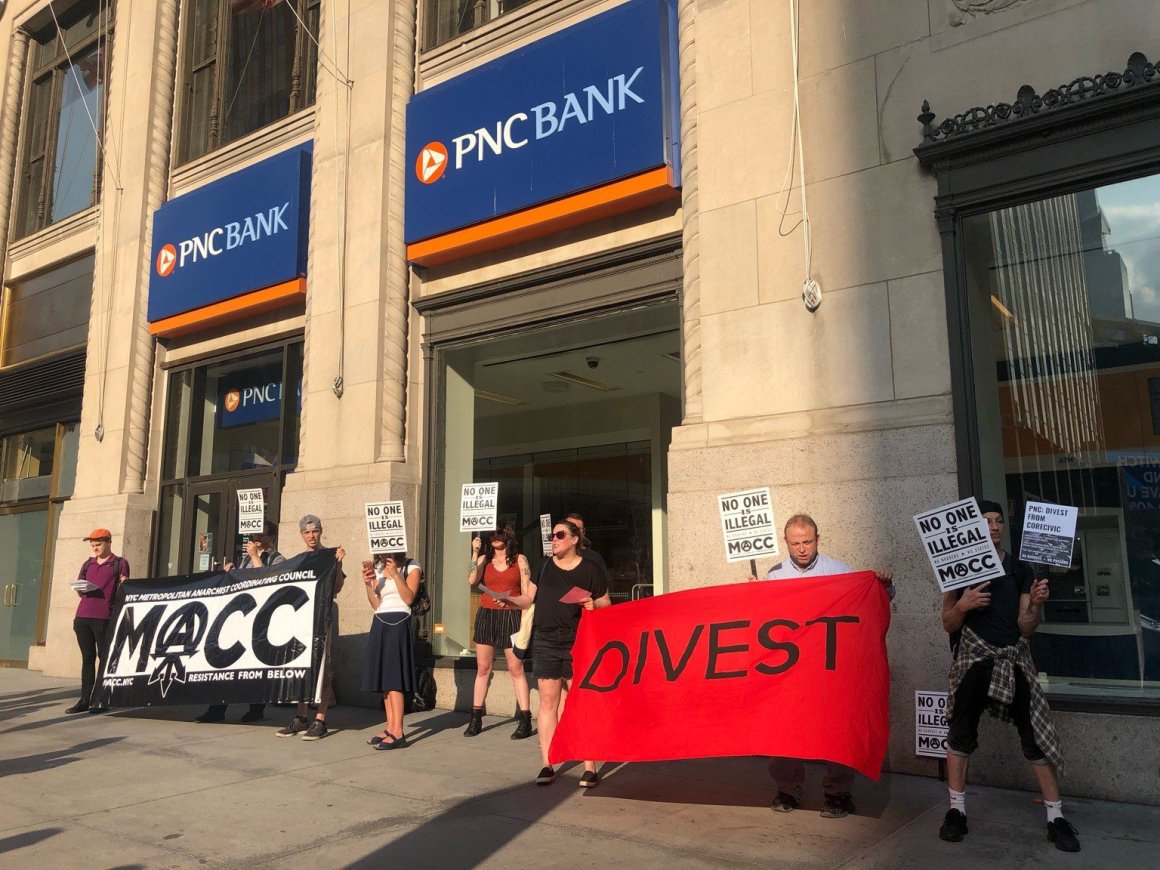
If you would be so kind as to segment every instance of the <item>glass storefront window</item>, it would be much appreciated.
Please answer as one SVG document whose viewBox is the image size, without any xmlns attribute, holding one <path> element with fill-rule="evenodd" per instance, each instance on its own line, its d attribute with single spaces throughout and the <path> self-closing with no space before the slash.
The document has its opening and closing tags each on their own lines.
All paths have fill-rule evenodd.
<svg viewBox="0 0 1160 870">
<path fill-rule="evenodd" d="M 301 363 L 301 345 L 291 345 L 290 352 L 296 359 L 290 370 L 295 375 L 284 382 L 284 355 L 282 349 L 176 373 L 171 378 L 167 410 L 167 437 L 163 457 L 163 476 L 168 479 L 187 476 L 200 476 L 273 467 L 282 455 L 283 431 L 293 433 L 290 453 L 297 454 L 297 424 L 300 413 Z M 292 397 L 287 409 L 287 420 L 283 420 L 283 404 L 285 393 Z"/>
<path fill-rule="evenodd" d="M 244 552 L 243 539 L 237 532 L 237 492 L 241 489 L 263 489 L 266 520 L 278 520 L 282 478 L 297 462 L 301 410 L 302 342 L 296 339 L 265 350 L 253 351 L 223 360 L 193 364 L 170 373 L 166 402 L 161 484 L 152 563 L 155 577 L 214 569 L 227 562 L 238 564 Z"/>
<path fill-rule="evenodd" d="M 463 483 L 499 482 L 498 523 L 512 528 L 535 574 L 542 560 L 539 515 L 547 513 L 557 520 L 574 511 L 584 515 L 588 536 L 611 570 L 613 601 L 643 597 L 663 587 L 665 458 L 671 431 L 680 419 L 679 307 L 674 303 L 664 303 L 527 330 L 439 351 L 441 444 L 436 462 L 441 478 L 435 487 L 437 525 L 429 568 L 434 600 L 434 652 L 443 655 L 472 655 L 471 628 L 478 597 L 467 589 L 465 568 L 470 552 L 470 534 L 459 532 L 460 493 Z"/>
<path fill-rule="evenodd" d="M 55 426 L 43 429 L 7 436 L 0 440 L 0 502 L 15 502 L 35 498 L 48 498 L 51 489 L 56 433 Z"/>
<path fill-rule="evenodd" d="M 1029 499 L 1079 506 L 1079 525 L 1072 564 L 1069 568 L 1039 567 L 1051 579 L 1051 597 L 1033 644 L 1036 662 L 1052 693 L 1160 699 L 1160 208 L 1160 176 L 1153 176 L 967 217 L 963 224 L 983 496 L 1003 500 L 1009 509 L 1010 549 L 1017 553 L 1024 505 Z"/>
</svg>

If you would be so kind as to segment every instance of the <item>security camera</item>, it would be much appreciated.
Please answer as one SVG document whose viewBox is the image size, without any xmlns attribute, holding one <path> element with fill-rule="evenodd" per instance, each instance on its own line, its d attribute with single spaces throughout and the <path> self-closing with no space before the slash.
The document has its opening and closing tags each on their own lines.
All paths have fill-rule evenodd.
<svg viewBox="0 0 1160 870">
<path fill-rule="evenodd" d="M 599 366 L 600 362 L 600 358 L 595 356 L 586 357 L 586 362 L 587 366 L 591 369 L 595 369 Z"/>
</svg>

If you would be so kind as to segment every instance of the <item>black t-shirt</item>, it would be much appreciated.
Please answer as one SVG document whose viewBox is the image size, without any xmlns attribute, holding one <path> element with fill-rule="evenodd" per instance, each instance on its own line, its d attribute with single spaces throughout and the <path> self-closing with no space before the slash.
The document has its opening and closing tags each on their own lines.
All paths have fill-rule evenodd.
<svg viewBox="0 0 1160 870">
<path fill-rule="evenodd" d="M 991 594 L 990 606 L 970 611 L 964 619 L 963 625 L 968 627 L 984 641 L 997 647 L 1006 647 L 1017 643 L 1021 636 L 1018 624 L 1020 595 L 1029 594 L 1034 578 L 1033 568 L 1027 563 L 1020 561 L 1011 553 L 1005 553 L 1003 561 L 1005 576 L 991 580 L 988 589 Z M 961 598 L 964 590 L 957 590 L 957 597 Z M 952 643 L 957 644 L 957 636 L 952 638 Z"/>
<path fill-rule="evenodd" d="M 593 599 L 597 599 L 609 592 L 603 569 L 593 560 L 583 557 L 579 564 L 571 570 L 561 569 L 552 558 L 546 562 L 537 581 L 536 604 L 533 625 L 535 629 L 554 633 L 574 635 L 579 623 L 582 607 L 577 604 L 565 604 L 559 600 L 574 586 L 587 590 Z"/>
</svg>

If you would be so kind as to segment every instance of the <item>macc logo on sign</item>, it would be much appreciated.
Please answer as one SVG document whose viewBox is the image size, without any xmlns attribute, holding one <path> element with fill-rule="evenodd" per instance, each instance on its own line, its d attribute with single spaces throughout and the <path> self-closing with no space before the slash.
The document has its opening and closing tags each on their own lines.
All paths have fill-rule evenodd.
<svg viewBox="0 0 1160 870">
<path fill-rule="evenodd" d="M 465 160 L 480 164 L 493 157 L 499 157 L 507 150 L 518 150 L 533 140 L 544 140 L 566 130 L 570 124 L 574 126 L 587 124 L 602 116 L 611 116 L 635 104 L 644 105 L 647 100 L 632 90 L 633 84 L 645 68 L 639 65 L 633 72 L 617 74 L 601 84 L 591 84 L 577 91 L 566 93 L 560 102 L 548 101 L 514 113 L 494 123 L 494 127 L 481 127 L 452 138 L 455 171 L 463 169 Z M 443 177 L 449 162 L 449 151 L 443 143 L 433 140 L 421 149 L 415 165 L 416 178 L 424 184 L 431 184 Z"/>
<path fill-rule="evenodd" d="M 229 251 L 288 230 L 285 214 L 292 204 L 287 200 L 282 205 L 272 207 L 266 211 L 218 226 L 204 233 L 181 241 L 176 246 L 169 242 L 162 246 L 156 258 L 155 266 L 157 275 L 164 279 L 187 265 L 221 255 L 225 251 Z"/>
</svg>

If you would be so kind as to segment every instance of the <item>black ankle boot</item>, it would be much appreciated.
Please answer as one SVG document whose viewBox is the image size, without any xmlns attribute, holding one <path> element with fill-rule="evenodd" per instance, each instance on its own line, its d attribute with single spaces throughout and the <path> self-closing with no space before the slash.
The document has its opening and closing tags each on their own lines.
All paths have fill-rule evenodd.
<svg viewBox="0 0 1160 870">
<path fill-rule="evenodd" d="M 526 711 L 518 711 L 516 715 L 517 727 L 509 739 L 515 740 L 529 738 L 532 734 L 531 715 L 530 710 Z"/>
<path fill-rule="evenodd" d="M 481 733 L 482 727 L 482 717 L 483 713 L 481 708 L 476 708 L 472 710 L 470 722 L 464 732 L 464 736 L 473 737 Z"/>
</svg>

